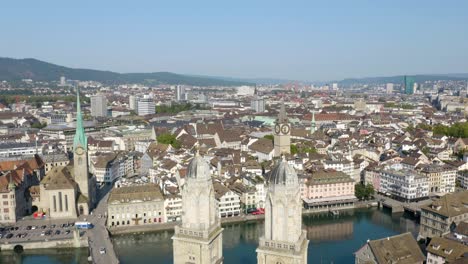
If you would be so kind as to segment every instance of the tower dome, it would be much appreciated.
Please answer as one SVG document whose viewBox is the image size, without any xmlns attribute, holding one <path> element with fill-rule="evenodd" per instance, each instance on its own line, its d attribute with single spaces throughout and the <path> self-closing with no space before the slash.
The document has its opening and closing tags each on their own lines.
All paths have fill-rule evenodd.
<svg viewBox="0 0 468 264">
<path fill-rule="evenodd" d="M 286 185 L 291 186 L 298 185 L 298 179 L 297 175 L 295 171 L 288 163 L 283 156 L 283 157 L 277 165 L 272 169 L 269 180 L 270 184 L 279 185 Z"/>
<path fill-rule="evenodd" d="M 209 164 L 197 153 L 193 159 L 191 161 L 188 166 L 187 171 L 187 176 L 188 178 L 197 179 L 207 179 L 211 178 L 211 174 L 209 166 Z"/>
</svg>

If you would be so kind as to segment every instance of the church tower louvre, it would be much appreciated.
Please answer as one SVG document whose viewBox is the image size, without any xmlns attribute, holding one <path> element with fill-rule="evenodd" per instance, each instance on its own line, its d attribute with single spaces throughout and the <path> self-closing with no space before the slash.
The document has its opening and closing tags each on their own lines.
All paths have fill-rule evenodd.
<svg viewBox="0 0 468 264">
<path fill-rule="evenodd" d="M 220 223 L 217 204 L 215 199 L 214 190 L 209 164 L 197 153 L 188 166 L 186 179 L 185 183 L 181 186 L 182 202 L 182 223 L 175 227 L 175 233 L 173 237 L 173 244 L 174 264 L 180 264 L 190 263 L 197 264 L 212 264 L 223 263 L 222 250 L 222 229 Z"/>
<path fill-rule="evenodd" d="M 278 157 L 284 154 L 290 154 L 290 150 L 291 142 L 290 138 L 291 136 L 291 127 L 285 109 L 284 102 L 282 102 L 280 110 L 278 117 L 275 122 L 274 135 L 274 157 Z"/>
<path fill-rule="evenodd" d="M 76 132 L 74 138 L 73 145 L 74 169 L 74 180 L 78 185 L 80 194 L 78 198 L 78 208 L 79 214 L 88 214 L 91 206 L 93 202 L 93 197 L 94 193 L 90 186 L 90 182 L 88 170 L 88 162 L 87 158 L 88 156 L 87 151 L 88 147 L 87 142 L 87 138 L 85 134 L 81 110 L 79 91 L 77 87 L 77 97 Z"/>
<path fill-rule="evenodd" d="M 308 241 L 306 237 L 306 231 L 302 229 L 302 205 L 298 178 L 296 173 L 283 157 L 272 170 L 270 175 L 267 193 L 265 212 L 265 231 L 264 236 L 260 238 L 257 250 L 257 256 L 258 264 L 307 264 L 307 255 Z"/>
</svg>

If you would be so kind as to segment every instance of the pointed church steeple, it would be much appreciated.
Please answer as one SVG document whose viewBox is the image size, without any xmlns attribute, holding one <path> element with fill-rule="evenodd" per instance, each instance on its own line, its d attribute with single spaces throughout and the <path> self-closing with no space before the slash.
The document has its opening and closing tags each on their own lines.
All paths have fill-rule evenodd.
<svg viewBox="0 0 468 264">
<path fill-rule="evenodd" d="M 316 125 L 315 116 L 315 112 L 313 109 L 312 113 L 311 128 L 311 134 L 315 133 L 316 131 Z"/>
<path fill-rule="evenodd" d="M 76 101 L 77 106 L 76 125 L 76 131 L 74 139 L 74 144 L 73 146 L 75 150 L 78 146 L 80 146 L 85 150 L 87 150 L 87 137 L 86 139 L 83 123 L 81 109 L 80 100 L 79 89 L 77 86 L 77 103 Z"/>
<path fill-rule="evenodd" d="M 284 99 L 281 104 L 280 109 L 278 116 L 278 123 L 287 123 L 288 120 L 285 108 L 284 101 Z"/>
</svg>

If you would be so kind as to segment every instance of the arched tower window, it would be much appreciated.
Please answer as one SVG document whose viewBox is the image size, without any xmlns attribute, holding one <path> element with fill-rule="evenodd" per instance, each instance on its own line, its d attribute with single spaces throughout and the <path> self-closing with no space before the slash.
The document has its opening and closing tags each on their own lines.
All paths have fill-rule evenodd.
<svg viewBox="0 0 468 264">
<path fill-rule="evenodd" d="M 83 161 L 81 157 L 79 157 L 78 160 L 78 165 L 82 165 Z"/>
</svg>

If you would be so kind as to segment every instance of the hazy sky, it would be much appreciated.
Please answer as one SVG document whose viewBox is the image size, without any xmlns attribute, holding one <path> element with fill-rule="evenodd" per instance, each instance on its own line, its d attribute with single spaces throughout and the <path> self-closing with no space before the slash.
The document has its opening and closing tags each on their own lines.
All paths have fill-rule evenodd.
<svg viewBox="0 0 468 264">
<path fill-rule="evenodd" d="M 169 71 L 179 73 L 257 78 L 266 77 L 306 80 L 330 80 L 350 77 L 383 76 L 402 74 L 468 72 L 468 1 L 415 0 L 367 1 L 352 0 L 336 1 L 263 1 L 255 0 L 179 1 L 175 0 L 159 1 L 82 1 L 29 1 L 2 1 L 0 12 L 0 56 L 18 58 L 31 57 L 66 66 L 128 72 Z"/>
</svg>

